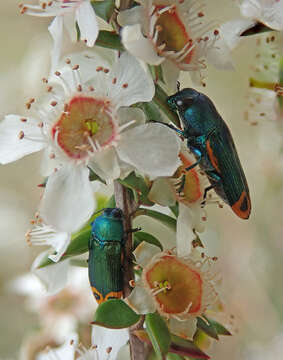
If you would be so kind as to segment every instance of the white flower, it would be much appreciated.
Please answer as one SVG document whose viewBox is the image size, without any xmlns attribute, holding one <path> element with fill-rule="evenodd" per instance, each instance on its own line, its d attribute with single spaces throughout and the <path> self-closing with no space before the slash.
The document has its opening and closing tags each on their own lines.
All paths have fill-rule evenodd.
<svg viewBox="0 0 283 360">
<path fill-rule="evenodd" d="M 179 164 L 178 155 L 181 142 L 170 129 L 158 124 L 143 124 L 144 116 L 140 109 L 125 108 L 139 101 L 150 101 L 154 93 L 154 85 L 150 76 L 135 58 L 125 52 L 113 63 L 112 52 L 108 52 L 110 60 L 100 57 L 97 52 L 75 54 L 70 56 L 55 75 L 50 78 L 47 85 L 48 91 L 46 97 L 41 101 L 30 100 L 27 104 L 28 109 L 35 110 L 32 116 L 26 117 L 15 115 L 8 115 L 0 124 L 0 162 L 4 164 L 17 160 L 28 154 L 44 149 L 42 169 L 43 174 L 49 176 L 40 207 L 40 213 L 45 222 L 59 231 L 74 232 L 90 217 L 94 209 L 93 190 L 89 181 L 89 167 L 102 178 L 110 181 L 122 176 L 120 166 L 127 166 L 129 171 L 136 169 L 152 178 L 172 175 Z"/>
<path fill-rule="evenodd" d="M 51 332 L 54 337 L 62 342 L 66 337 L 66 332 L 74 331 L 77 327 L 78 323 L 87 323 L 91 321 L 96 304 L 94 303 L 92 294 L 90 288 L 86 268 L 73 267 L 69 269 L 69 283 L 64 285 L 64 289 L 56 288 L 61 291 L 51 293 L 46 291 L 40 278 L 36 276 L 39 272 L 25 274 L 11 281 L 8 285 L 8 290 L 19 295 L 26 297 L 26 303 L 29 310 L 38 314 L 42 330 Z M 45 271 L 46 279 L 49 273 L 49 280 L 58 281 L 61 275 L 60 272 L 64 272 L 64 266 L 57 266 L 57 264 L 38 270 Z M 51 275 L 56 273 L 56 277 Z"/>
<path fill-rule="evenodd" d="M 52 62 L 53 68 L 57 66 L 60 56 L 63 38 L 63 28 L 65 27 L 72 41 L 76 41 L 77 37 L 76 22 L 80 30 L 81 40 L 85 41 L 88 46 L 92 47 L 94 44 L 98 35 L 99 28 L 95 13 L 91 4 L 90 0 L 59 0 L 47 1 L 39 0 L 39 5 L 20 4 L 21 12 L 30 15 L 44 17 L 55 17 L 49 27 L 49 31 L 53 38 L 54 42 L 52 53 Z"/>
<path fill-rule="evenodd" d="M 152 201 L 162 206 L 174 206 L 176 202 L 179 202 L 179 210 L 188 226 L 197 231 L 200 232 L 204 231 L 204 224 L 202 220 L 206 218 L 205 213 L 201 206 L 203 199 L 205 184 L 207 181 L 204 175 L 201 175 L 199 169 L 196 167 L 186 172 L 185 169 L 195 163 L 195 159 L 186 149 L 182 149 L 179 155 L 182 165 L 177 170 L 173 176 L 169 177 L 160 177 L 153 181 L 148 197 Z M 180 187 L 183 181 L 185 181 L 181 193 L 180 191 Z M 212 202 L 209 198 L 207 202 Z M 178 223 L 181 217 L 178 217 Z M 186 209 L 187 206 L 190 209 Z"/>
<path fill-rule="evenodd" d="M 212 266 L 213 261 L 209 258 L 199 253 L 196 249 L 192 249 L 189 255 L 185 255 L 186 249 L 182 256 L 177 256 L 174 250 L 170 250 L 161 252 L 159 248 L 153 245 L 143 242 L 138 246 L 134 252 L 137 264 L 143 268 L 141 278 L 136 282 L 135 287 L 126 301 L 136 312 L 141 314 L 152 313 L 156 311 L 168 319 L 170 330 L 174 333 L 183 337 L 192 338 L 195 332 L 196 328 L 197 317 L 200 316 L 217 301 L 218 297 L 215 287 L 216 283 L 216 274 Z M 190 245 L 190 240 L 188 237 L 187 241 Z"/>
<path fill-rule="evenodd" d="M 206 58 L 217 67 L 222 68 L 231 69 L 232 66 L 227 52 L 227 48 L 220 47 L 217 43 L 220 37 L 219 31 L 210 23 L 203 24 L 204 10 L 204 3 L 190 0 L 181 1 L 177 0 L 168 1 L 166 0 L 146 0 L 144 1 L 138 1 L 140 5 L 124 11 L 119 14 L 118 21 L 123 27 L 121 35 L 123 44 L 127 50 L 135 56 L 150 64 L 155 65 L 162 64 L 165 77 L 168 83 L 176 82 L 180 70 L 198 72 L 206 67 L 204 60 Z"/>
<path fill-rule="evenodd" d="M 259 22 L 264 24 L 272 29 L 282 31 L 283 29 L 283 19 L 282 15 L 283 11 L 283 5 L 282 1 L 278 0 L 244 0 L 240 5 L 240 10 L 242 15 L 246 18 L 250 19 L 255 22 Z"/>
<path fill-rule="evenodd" d="M 83 360 L 130 360 L 130 356 L 129 351 L 119 351 L 124 349 L 122 348 L 129 339 L 128 330 L 124 329 L 114 330 L 96 326 L 93 326 L 92 333 L 92 346 L 88 349 L 81 344 L 78 344 L 78 337 L 75 333 L 70 335 L 61 347 L 54 349 L 48 349 L 36 355 L 36 360 L 76 360 L 74 359 Z"/>
<path fill-rule="evenodd" d="M 58 262 L 62 256 L 65 252 L 70 242 L 71 238 L 71 234 L 66 232 L 60 231 L 55 230 L 52 226 L 44 224 L 43 220 L 42 220 L 37 213 L 35 221 L 33 219 L 33 228 L 27 231 L 26 235 L 26 239 L 29 245 L 49 245 L 53 248 L 56 253 L 48 256 L 53 262 Z"/>
<path fill-rule="evenodd" d="M 280 63 L 281 59 L 280 52 L 280 44 L 275 34 L 269 35 L 263 34 L 257 38 L 256 45 L 255 59 L 251 65 L 252 71 L 250 75 L 250 86 L 248 94 L 248 107 L 246 115 L 251 125 L 254 125 L 265 120 L 272 121 L 276 121 L 280 124 L 282 102 L 281 104 L 281 97 L 283 93 L 282 85 L 280 87 Z"/>
</svg>

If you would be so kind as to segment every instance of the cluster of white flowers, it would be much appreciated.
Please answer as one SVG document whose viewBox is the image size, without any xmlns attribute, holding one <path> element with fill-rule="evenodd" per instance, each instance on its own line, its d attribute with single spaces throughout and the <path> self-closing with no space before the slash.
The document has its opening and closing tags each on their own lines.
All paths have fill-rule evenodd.
<svg viewBox="0 0 283 360">
<path fill-rule="evenodd" d="M 137 103 L 150 103 L 155 97 L 155 83 L 149 70 L 153 66 L 158 67 L 162 74 L 163 88 L 170 91 L 175 91 L 180 72 L 187 71 L 195 83 L 205 85 L 203 71 L 209 63 L 219 69 L 228 70 L 234 69 L 229 51 L 241 40 L 239 36 L 259 23 L 279 31 L 283 29 L 282 0 L 243 0 L 240 5 L 242 17 L 222 25 L 214 20 L 207 20 L 205 5 L 202 1 L 188 0 L 138 0 L 133 8 L 113 12 L 110 23 L 115 25 L 112 30 L 119 29 L 122 51 L 98 48 L 95 43 L 99 35 L 99 22 L 95 13 L 95 1 L 85 0 L 60 0 L 46 1 L 40 0 L 38 5 L 20 4 L 20 13 L 42 17 L 55 17 L 48 28 L 53 40 L 50 75 L 42 80 L 47 93 L 40 98 L 31 98 L 26 104 L 26 113 L 22 115 L 8 114 L 0 124 L 0 163 L 5 164 L 18 160 L 26 155 L 43 150 L 41 173 L 47 179 L 33 228 L 26 234 L 29 244 L 49 244 L 56 252 L 48 257 L 55 262 L 59 262 L 71 241 L 71 234 L 82 228 L 94 213 L 96 206 L 95 193 L 99 186 L 99 181 L 91 181 L 92 172 L 106 184 L 126 177 L 133 171 L 145 177 L 150 186 L 148 199 L 156 204 L 169 207 L 179 203 L 179 215 L 177 219 L 177 235 L 173 245 L 177 249 L 160 252 L 156 247 L 143 244 L 135 250 L 136 263 L 144 269 L 140 281 L 136 283 L 127 301 L 137 312 L 143 314 L 157 310 L 168 319 L 171 331 L 178 335 L 185 333 L 191 339 L 196 329 L 196 318 L 219 300 L 215 289 L 216 277 L 211 269 L 213 260 L 191 249 L 191 243 L 196 237 L 195 232 L 204 231 L 205 212 L 201 205 L 208 180 L 197 167 L 184 171 L 196 161 L 182 144 L 179 136 L 169 128 L 149 121 Z M 45 253 L 34 262 L 34 270 L 44 283 L 53 291 L 65 287 L 69 260 L 45 269 L 36 269 Z M 62 45 L 70 39 L 75 42 L 79 37 L 88 47 L 83 52 L 73 53 L 66 57 L 62 57 Z M 97 358 L 97 347 L 83 351 L 80 358 Z M 74 358 L 76 349 L 76 339 L 62 347 L 71 352 L 70 358 Z M 187 282 L 182 282 L 183 303 L 174 301 L 180 297 L 178 283 L 186 277 Z M 154 277 L 166 263 L 165 281 Z M 175 278 L 176 283 L 169 300 L 166 294 L 174 285 L 168 281 Z M 115 350 L 106 352 L 115 358 L 119 347 Z M 38 359 L 51 358 L 46 354 L 39 355 Z M 207 202 L 220 202 L 208 197 Z M 184 188 L 179 192 L 184 177 Z"/>
</svg>

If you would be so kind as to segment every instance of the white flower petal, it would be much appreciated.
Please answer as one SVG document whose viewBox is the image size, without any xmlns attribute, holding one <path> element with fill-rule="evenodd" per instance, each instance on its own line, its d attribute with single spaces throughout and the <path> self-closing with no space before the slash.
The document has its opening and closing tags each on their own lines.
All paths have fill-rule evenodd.
<svg viewBox="0 0 283 360">
<path fill-rule="evenodd" d="M 41 175 L 45 176 L 49 176 L 54 170 L 54 169 L 59 167 L 61 163 L 61 159 L 59 157 L 51 158 L 50 156 L 53 152 L 51 147 L 48 147 L 43 150 L 40 167 L 40 171 Z"/>
<path fill-rule="evenodd" d="M 90 159 L 89 164 L 90 168 L 100 177 L 103 179 L 108 180 L 113 180 L 119 178 L 120 174 L 120 168 L 118 162 L 117 156 L 114 148 L 112 147 L 99 152 L 95 153 L 93 157 Z"/>
<path fill-rule="evenodd" d="M 73 232 L 77 230 L 87 221 L 94 211 L 94 195 L 89 180 L 89 170 L 83 165 L 66 164 L 61 168 L 49 177 L 45 190 L 40 207 L 40 212 L 45 222 L 53 226 L 60 231 Z"/>
<path fill-rule="evenodd" d="M 225 23 L 221 26 L 219 30 L 221 35 L 220 39 L 216 41 L 216 47 L 219 43 L 224 41 L 227 46 L 231 50 L 238 46 L 238 45 L 242 39 L 243 40 L 240 36 L 242 33 L 255 25 L 255 22 L 251 20 L 245 19 L 237 19 Z M 219 44 L 222 46 L 224 45 Z"/>
<path fill-rule="evenodd" d="M 197 319 L 193 317 L 191 317 L 191 318 L 185 321 L 181 321 L 174 319 L 170 319 L 169 322 L 169 327 L 171 332 L 179 336 L 184 337 L 184 336 L 187 338 L 192 339 L 195 332 L 196 331 Z"/>
<path fill-rule="evenodd" d="M 51 53 L 51 73 L 53 73 L 56 69 L 58 65 L 60 58 L 62 46 L 63 38 L 63 22 L 64 24 L 63 16 L 56 16 L 49 26 L 48 29 L 53 39 L 53 47 Z"/>
<path fill-rule="evenodd" d="M 122 11 L 118 14 L 117 19 L 118 22 L 120 26 L 130 25 L 134 25 L 142 22 L 144 18 L 145 14 L 144 7 L 140 6 L 135 6 L 130 9 Z"/>
<path fill-rule="evenodd" d="M 82 1 L 77 10 L 76 11 L 76 17 L 77 21 L 80 31 L 82 40 L 86 40 L 86 44 L 91 47 L 93 46 L 96 40 L 98 35 L 99 29 L 95 13 L 90 3 L 90 1 Z"/>
<path fill-rule="evenodd" d="M 148 198 L 152 201 L 162 206 L 171 206 L 175 205 L 176 201 L 176 198 L 171 186 L 167 178 L 159 178 L 155 180 L 154 180 L 153 184 L 148 195 Z"/>
<path fill-rule="evenodd" d="M 133 121 L 134 119 L 134 123 L 128 127 L 126 127 L 128 129 L 138 125 L 144 124 L 146 120 L 146 117 L 144 113 L 141 109 L 137 108 L 122 107 L 118 109 L 117 115 L 119 122 L 119 126 L 125 127 L 124 126 L 128 123 Z"/>
<path fill-rule="evenodd" d="M 165 60 L 162 64 L 162 71 L 165 82 L 169 93 L 175 93 L 177 90 L 177 81 L 179 77 L 180 71 L 176 65 L 172 62 L 168 60 Z"/>
<path fill-rule="evenodd" d="M 74 13 L 72 12 L 68 13 L 65 13 L 63 19 L 64 17 L 64 25 L 69 35 L 72 42 L 76 42 L 77 40 L 78 35 L 76 27 L 76 18 Z"/>
<path fill-rule="evenodd" d="M 181 256 L 180 257 L 189 255 L 191 250 L 191 243 L 195 238 L 196 237 L 193 231 L 193 210 L 190 208 L 181 203 L 179 203 L 179 215 L 177 219 L 177 225 L 176 242 L 177 256 Z"/>
<path fill-rule="evenodd" d="M 47 251 L 40 254 L 35 260 L 32 265 L 31 270 L 33 274 L 37 276 L 49 294 L 55 294 L 61 290 L 67 285 L 68 275 L 69 264 L 69 260 L 67 260 L 41 268 L 37 268 L 41 263 L 48 253 Z"/>
<path fill-rule="evenodd" d="M 215 45 L 210 48 L 207 53 L 207 58 L 208 62 L 218 69 L 221 70 L 233 70 L 234 68 L 231 55 L 230 52 L 230 48 L 226 43 L 223 37 L 222 32 L 220 32 L 220 37 L 216 40 Z M 211 32 L 206 35 L 210 38 L 212 37 L 212 36 Z"/>
<path fill-rule="evenodd" d="M 118 60 L 113 66 L 109 76 L 109 98 L 113 99 L 118 107 L 131 105 L 138 102 L 144 102 L 151 101 L 154 95 L 155 87 L 152 79 L 146 68 L 143 68 L 140 62 L 128 53 L 124 52 Z M 112 79 L 114 78 L 118 79 L 116 83 L 112 85 Z"/>
<path fill-rule="evenodd" d="M 50 244 L 56 252 L 56 254 L 47 256 L 50 257 L 48 258 L 55 262 L 58 262 L 65 252 L 67 248 L 70 243 L 71 239 L 71 234 L 66 232 L 57 232 L 51 237 L 53 238 L 48 240 Z"/>
<path fill-rule="evenodd" d="M 136 287 L 132 290 L 131 294 L 127 297 L 126 301 L 130 307 L 134 309 L 134 311 L 138 313 L 139 314 L 143 314 L 152 313 L 156 311 L 156 309 L 155 305 L 153 301 L 153 297 L 151 297 L 143 287 L 141 283 L 137 281 Z"/>
<path fill-rule="evenodd" d="M 142 33 L 140 24 L 135 24 L 137 25 L 132 25 L 126 26 L 122 29 L 121 34 L 122 42 L 127 51 L 136 57 L 152 65 L 160 65 L 164 60 L 164 58 L 157 55 L 156 50 L 153 45 L 148 39 L 144 37 Z"/>
<path fill-rule="evenodd" d="M 20 120 L 24 117 L 16 115 L 6 115 L 4 120 L 0 122 L 0 164 L 6 164 L 15 161 L 27 155 L 38 151 L 42 149 L 45 145 L 43 141 L 43 137 L 40 128 L 36 125 L 39 123 L 35 119 L 29 118 L 24 122 Z M 23 132 L 24 136 L 21 140 L 20 137 L 21 132 Z M 29 140 L 28 138 L 33 139 L 38 141 Z"/>
<path fill-rule="evenodd" d="M 149 263 L 153 256 L 154 256 L 159 253 L 160 253 L 160 251 L 159 247 L 156 246 L 143 241 L 135 250 L 133 253 L 136 259 L 137 264 L 143 267 L 144 267 Z"/>
<path fill-rule="evenodd" d="M 130 348 L 129 344 L 125 344 L 127 345 L 122 346 L 119 351 L 117 355 L 116 360 L 131 360 Z"/>
<path fill-rule="evenodd" d="M 101 326 L 93 325 L 92 328 L 92 345 L 97 346 L 98 358 L 101 359 L 105 359 L 106 349 L 110 347 L 112 348 L 110 358 L 115 360 L 118 352 L 122 346 L 124 346 L 129 339 L 128 329 L 109 329 Z"/>
<path fill-rule="evenodd" d="M 152 179 L 157 177 L 170 176 L 176 171 L 177 167 L 181 164 L 178 156 L 180 149 L 180 140 L 176 134 L 165 126 L 158 124 L 153 124 L 149 124 L 141 125 L 124 132 L 116 149 L 119 156 L 122 160 L 134 166 L 141 172 L 146 174 Z"/>
<path fill-rule="evenodd" d="M 45 350 L 36 355 L 36 360 L 49 360 L 53 359 L 62 360 L 74 360 L 75 358 L 75 354 L 78 343 L 78 334 L 74 333 L 67 337 L 67 338 L 64 344 L 58 348 L 47 350 L 49 351 Z"/>
</svg>

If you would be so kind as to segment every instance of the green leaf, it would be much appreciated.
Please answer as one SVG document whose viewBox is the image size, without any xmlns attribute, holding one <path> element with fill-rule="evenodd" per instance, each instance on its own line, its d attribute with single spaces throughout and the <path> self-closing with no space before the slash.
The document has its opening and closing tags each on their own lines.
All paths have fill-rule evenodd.
<svg viewBox="0 0 283 360">
<path fill-rule="evenodd" d="M 176 354 L 184 356 L 188 356 L 197 359 L 209 359 L 210 357 L 206 354 L 195 344 L 191 341 L 190 340 L 186 340 L 175 335 L 171 334 L 172 342 L 170 348 L 170 352 L 172 352 Z"/>
<path fill-rule="evenodd" d="M 201 329 L 204 333 L 213 338 L 217 340 L 219 340 L 219 338 L 216 330 L 211 322 L 204 316 L 202 317 L 205 319 L 203 319 L 199 317 L 197 319 L 197 328 Z"/>
<path fill-rule="evenodd" d="M 146 232 L 140 231 L 135 233 L 134 234 L 134 248 L 136 248 L 140 243 L 144 241 L 148 243 L 152 244 L 159 247 L 161 250 L 162 252 L 163 248 L 161 244 L 157 238 Z"/>
<path fill-rule="evenodd" d="M 259 34 L 265 32 L 275 31 L 262 23 L 258 22 L 255 23 L 255 24 L 251 26 L 251 27 L 240 34 L 240 36 L 249 36 Z"/>
<path fill-rule="evenodd" d="M 91 3 L 92 6 L 95 12 L 95 14 L 107 22 L 109 22 L 110 19 L 114 11 L 115 7 L 115 1 L 111 0 L 98 1 L 92 0 Z"/>
<path fill-rule="evenodd" d="M 150 65 L 148 66 L 153 79 L 156 83 L 159 81 L 165 84 L 162 67 L 161 65 L 156 66 L 152 65 Z"/>
<path fill-rule="evenodd" d="M 179 214 L 179 204 L 177 201 L 174 206 L 171 206 L 169 207 L 171 211 L 177 219 L 178 216 Z"/>
<path fill-rule="evenodd" d="M 144 178 L 140 175 L 135 174 L 135 172 L 131 172 L 124 180 L 118 179 L 118 180 L 122 185 L 134 191 L 136 195 L 135 197 L 138 202 L 142 204 L 147 206 L 151 206 L 155 204 L 148 199 L 149 187 Z"/>
<path fill-rule="evenodd" d="M 99 181 L 106 185 L 106 181 L 99 177 L 92 169 L 88 167 L 89 171 L 89 181 Z"/>
<path fill-rule="evenodd" d="M 152 101 L 144 103 L 139 103 L 135 104 L 135 107 L 137 107 L 143 110 L 145 114 L 147 119 L 159 122 L 162 117 L 162 113 L 160 111 L 158 107 L 154 102 L 155 101 Z"/>
<path fill-rule="evenodd" d="M 171 334 L 171 343 L 169 349 L 169 353 L 178 354 L 176 355 L 188 357 L 196 359 L 209 359 L 210 357 L 201 350 L 196 344 L 189 340 L 186 340 L 175 335 Z M 141 341 L 145 342 L 150 345 L 151 344 L 152 344 L 148 334 L 143 330 L 136 330 L 135 332 L 134 330 L 134 335 L 138 337 Z"/>
<path fill-rule="evenodd" d="M 146 331 L 148 335 L 153 347 L 158 359 L 163 360 L 163 355 L 168 353 L 171 342 L 171 336 L 168 328 L 163 318 L 156 312 L 152 314 L 147 314 L 145 317 Z"/>
<path fill-rule="evenodd" d="M 180 121 L 178 115 L 170 109 L 167 103 L 167 100 L 168 96 L 164 90 L 157 84 L 156 83 L 156 88 L 155 95 L 153 100 L 155 104 L 166 116 L 169 120 L 173 122 L 176 126 L 180 127 Z"/>
<path fill-rule="evenodd" d="M 116 50 L 123 51 L 124 49 L 122 43 L 121 43 L 119 35 L 118 35 L 114 32 L 107 31 L 105 30 L 100 30 L 95 44 L 101 47 L 108 48 Z"/>
<path fill-rule="evenodd" d="M 108 200 L 106 206 L 104 207 L 108 208 L 112 208 L 116 207 L 116 204 L 115 197 L 113 194 Z"/>
<path fill-rule="evenodd" d="M 208 319 L 208 318 L 206 319 L 212 324 L 216 331 L 218 335 L 229 336 L 231 336 L 232 335 L 229 330 L 226 329 L 223 325 L 216 321 L 212 319 Z"/>
<path fill-rule="evenodd" d="M 150 217 L 160 222 L 164 225 L 171 229 L 171 230 L 176 231 L 176 219 L 173 218 L 167 215 L 154 210 L 144 209 L 146 208 L 141 208 L 137 210 L 135 214 L 135 217 L 142 216 L 142 215 Z"/>
<path fill-rule="evenodd" d="M 88 263 L 87 260 L 73 259 L 70 260 L 70 264 L 71 266 L 84 267 L 88 267 Z"/>
<path fill-rule="evenodd" d="M 140 320 L 141 316 L 135 313 L 123 300 L 115 299 L 110 299 L 100 304 L 97 309 L 94 316 L 94 320 L 92 324 L 114 329 L 128 328 L 136 323 Z"/>
<path fill-rule="evenodd" d="M 170 360 L 184 360 L 184 357 L 177 354 L 171 353 L 170 352 L 167 354 L 167 358 L 165 359 Z"/>
</svg>

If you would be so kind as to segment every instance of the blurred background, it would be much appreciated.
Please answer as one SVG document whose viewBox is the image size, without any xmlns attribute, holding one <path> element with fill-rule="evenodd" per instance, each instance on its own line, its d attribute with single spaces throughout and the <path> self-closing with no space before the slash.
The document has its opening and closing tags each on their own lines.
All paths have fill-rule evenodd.
<svg viewBox="0 0 283 360">
<path fill-rule="evenodd" d="M 282 213 L 283 191 L 283 165 L 281 149 L 282 134 L 278 122 L 264 120 L 252 127 L 245 119 L 244 114 L 246 109 L 250 68 L 254 61 L 255 39 L 248 39 L 234 52 L 235 72 L 218 71 L 211 67 L 208 68 L 207 86 L 201 90 L 210 96 L 219 111 L 230 127 L 250 188 L 252 203 L 252 215 L 248 221 L 242 221 L 226 206 L 222 209 L 212 205 L 207 206 L 208 217 L 206 231 L 201 238 L 208 248 L 210 256 L 218 256 L 223 273 L 223 295 L 228 318 L 233 319 L 234 336 L 221 338 L 210 351 L 212 359 L 222 360 L 257 359 L 282 359 L 283 345 L 283 289 L 281 280 L 283 275 L 283 230 Z M 38 316 L 27 308 L 25 298 L 11 292 L 7 284 L 18 276 L 28 272 L 35 257 L 43 248 L 28 247 L 24 236 L 36 211 L 41 191 L 36 185 L 42 181 L 39 171 L 40 155 L 36 154 L 14 163 L 0 167 L 0 235 L 0 360 L 17 359 L 22 344 L 39 326 Z M 41 78 L 48 75 L 49 58 L 51 43 L 47 30 L 50 19 L 39 18 L 21 15 L 18 8 L 18 0 L 0 1 L 0 117 L 10 113 L 21 114 L 24 110 L 24 105 L 31 97 L 38 96 L 41 90 Z M 217 0 L 217 10 L 211 4 L 211 9 L 219 18 L 219 9 L 221 6 L 221 20 L 225 21 L 238 14 L 238 10 L 232 1 Z M 142 224 L 167 236 L 165 229 L 159 228 L 154 224 Z M 189 75 L 185 74 L 181 79 L 181 84 L 191 86 Z"/>
</svg>

